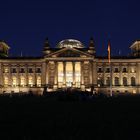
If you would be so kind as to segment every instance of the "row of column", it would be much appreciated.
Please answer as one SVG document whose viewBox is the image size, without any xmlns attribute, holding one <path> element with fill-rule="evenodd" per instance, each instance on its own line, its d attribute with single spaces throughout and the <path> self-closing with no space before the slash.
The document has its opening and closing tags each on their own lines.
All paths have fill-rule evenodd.
<svg viewBox="0 0 140 140">
<path fill-rule="evenodd" d="M 55 64 L 56 68 L 55 66 L 56 70 L 55 75 L 55 84 L 57 85 L 59 81 L 58 80 L 59 64 L 60 63 L 64 64 L 63 65 L 63 85 L 65 85 L 67 81 L 66 72 L 67 74 L 67 67 L 66 69 L 67 63 L 70 63 L 68 62 L 56 62 Z M 76 68 L 75 70 L 75 65 L 76 63 L 80 63 L 80 75 L 81 73 L 81 63 L 79 62 L 71 62 L 72 64 L 72 84 L 75 85 L 75 72 Z M 82 78 L 82 75 L 81 76 Z M 80 79 L 81 81 L 81 78 Z"/>
</svg>

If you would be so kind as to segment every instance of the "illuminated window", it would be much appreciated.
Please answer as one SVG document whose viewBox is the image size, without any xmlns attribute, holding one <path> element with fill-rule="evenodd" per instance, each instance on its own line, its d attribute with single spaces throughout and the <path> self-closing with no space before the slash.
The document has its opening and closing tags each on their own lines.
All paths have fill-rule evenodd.
<svg viewBox="0 0 140 140">
<path fill-rule="evenodd" d="M 132 66 L 131 71 L 132 73 L 136 72 L 135 68 L 133 67 Z"/>
<path fill-rule="evenodd" d="M 102 77 L 98 77 L 97 79 L 97 83 L 98 87 L 103 86 L 103 81 Z"/>
<path fill-rule="evenodd" d="M 24 87 L 26 82 L 25 79 L 25 77 L 21 76 L 20 79 L 20 85 Z"/>
<path fill-rule="evenodd" d="M 119 86 L 119 78 L 117 77 L 116 76 L 114 80 L 115 86 Z"/>
<path fill-rule="evenodd" d="M 33 77 L 31 76 L 28 77 L 28 82 L 29 86 L 31 86 L 32 88 L 33 84 Z"/>
<path fill-rule="evenodd" d="M 123 77 L 123 85 L 126 86 L 127 86 L 127 78 L 125 77 Z"/>
<path fill-rule="evenodd" d="M 41 87 L 41 77 L 39 75 L 37 78 L 37 86 L 40 87 Z"/>
<path fill-rule="evenodd" d="M 131 85 L 134 86 L 136 85 L 135 77 L 131 77 Z"/>
<path fill-rule="evenodd" d="M 17 79 L 14 75 L 14 77 L 12 77 L 12 86 L 17 86 Z"/>
<path fill-rule="evenodd" d="M 7 78 L 5 75 L 4 80 L 4 86 L 8 86 L 9 82 L 8 76 Z"/>
<path fill-rule="evenodd" d="M 9 73 L 9 70 L 6 66 L 4 69 L 4 73 Z"/>
</svg>

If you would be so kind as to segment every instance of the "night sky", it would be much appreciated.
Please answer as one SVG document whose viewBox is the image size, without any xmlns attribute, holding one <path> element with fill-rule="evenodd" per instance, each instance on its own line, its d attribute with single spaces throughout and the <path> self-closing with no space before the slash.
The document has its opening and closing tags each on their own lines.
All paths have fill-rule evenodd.
<svg viewBox="0 0 140 140">
<path fill-rule="evenodd" d="M 119 50 L 122 55 L 128 55 L 130 51 L 129 47 L 135 40 L 140 39 L 140 1 L 136 0 L 72 0 L 10 0 L 3 0 L 0 4 L 0 39 L 6 41 L 11 48 L 10 53 L 11 56 L 19 56 L 22 50 L 23 56 L 40 56 L 43 48 L 44 42 L 46 37 L 48 37 L 50 42 L 51 47 L 55 47 L 58 42 L 64 39 L 71 38 L 76 39 L 80 41 L 87 46 L 91 37 L 93 37 L 95 41 L 96 49 L 98 55 L 107 55 L 107 43 L 109 39 L 111 41 L 112 55 L 119 55 Z"/>
</svg>

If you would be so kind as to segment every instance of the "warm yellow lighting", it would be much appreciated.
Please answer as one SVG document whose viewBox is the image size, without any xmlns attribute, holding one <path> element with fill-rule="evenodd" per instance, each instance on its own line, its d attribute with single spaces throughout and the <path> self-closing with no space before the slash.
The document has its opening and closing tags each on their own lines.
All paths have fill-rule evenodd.
<svg viewBox="0 0 140 140">
<path fill-rule="evenodd" d="M 4 73 L 9 73 L 9 69 L 7 67 L 5 68 L 4 69 Z"/>
<path fill-rule="evenodd" d="M 131 71 L 133 74 L 135 71 L 135 70 L 132 66 Z"/>
<path fill-rule="evenodd" d="M 40 87 L 41 87 L 41 77 L 39 75 L 37 78 L 37 86 Z"/>
<path fill-rule="evenodd" d="M 136 90 L 133 90 L 133 94 L 136 94 Z"/>
<path fill-rule="evenodd" d="M 69 87 L 71 87 L 73 82 L 73 67 L 72 62 L 67 62 L 66 65 L 66 85 Z"/>
<path fill-rule="evenodd" d="M 79 88 L 80 88 L 81 76 L 81 66 L 80 62 L 76 62 L 75 65 L 75 86 Z"/>
<path fill-rule="evenodd" d="M 31 76 L 30 75 L 28 79 L 28 83 L 32 88 L 33 84 L 33 77 Z"/>
<path fill-rule="evenodd" d="M 8 76 L 7 78 L 5 75 L 4 80 L 4 86 L 8 86 L 9 82 Z"/>
<path fill-rule="evenodd" d="M 98 87 L 100 87 L 100 84 L 98 84 Z"/>
<path fill-rule="evenodd" d="M 14 75 L 12 78 L 12 86 L 17 86 L 17 79 Z"/>
<path fill-rule="evenodd" d="M 20 85 L 24 87 L 25 85 L 25 77 L 21 76 L 20 79 Z"/>
</svg>

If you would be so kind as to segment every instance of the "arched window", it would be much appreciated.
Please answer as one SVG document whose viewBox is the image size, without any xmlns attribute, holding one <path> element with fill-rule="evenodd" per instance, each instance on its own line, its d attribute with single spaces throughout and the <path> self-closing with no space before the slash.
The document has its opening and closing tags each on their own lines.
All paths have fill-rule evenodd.
<svg viewBox="0 0 140 140">
<path fill-rule="evenodd" d="M 110 77 L 107 77 L 106 80 L 106 85 L 109 86 L 110 84 Z"/>
<path fill-rule="evenodd" d="M 21 86 L 25 86 L 26 83 L 25 78 L 26 77 L 22 76 L 20 78 L 20 84 Z"/>
<path fill-rule="evenodd" d="M 125 77 L 123 77 L 123 85 L 126 86 L 127 86 L 127 78 Z"/>
<path fill-rule="evenodd" d="M 98 77 L 97 83 L 98 87 L 103 86 L 103 79 L 100 77 Z"/>
<path fill-rule="evenodd" d="M 41 77 L 39 75 L 37 78 L 37 86 L 40 87 L 41 85 Z"/>
<path fill-rule="evenodd" d="M 131 86 L 135 86 L 136 84 L 135 77 L 131 77 Z"/>
<path fill-rule="evenodd" d="M 116 76 L 114 80 L 115 86 L 119 86 L 119 78 L 117 77 Z"/>
</svg>

